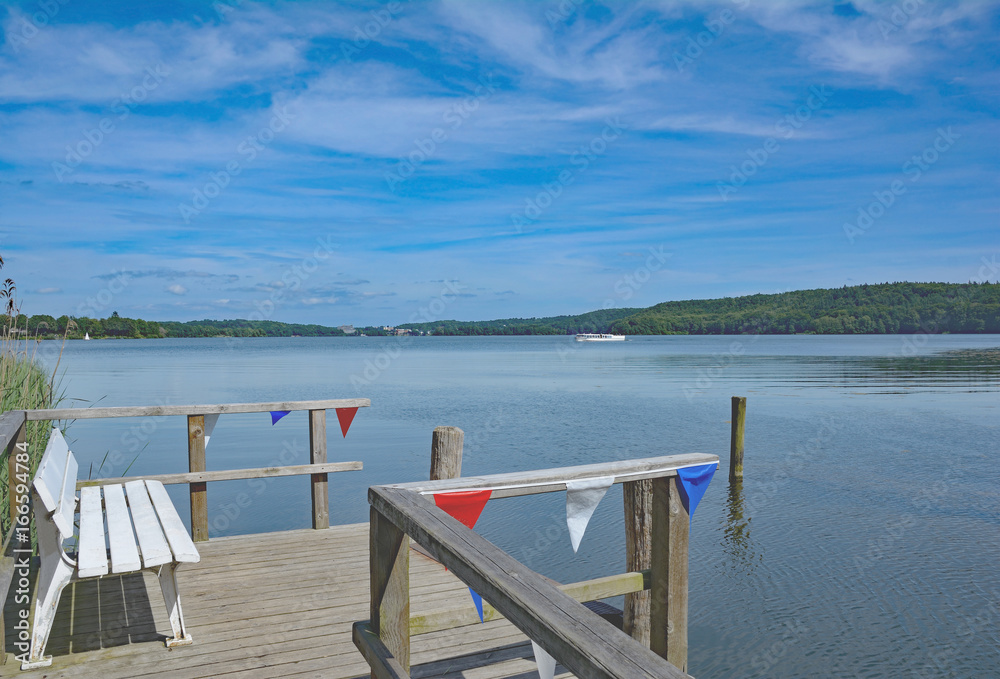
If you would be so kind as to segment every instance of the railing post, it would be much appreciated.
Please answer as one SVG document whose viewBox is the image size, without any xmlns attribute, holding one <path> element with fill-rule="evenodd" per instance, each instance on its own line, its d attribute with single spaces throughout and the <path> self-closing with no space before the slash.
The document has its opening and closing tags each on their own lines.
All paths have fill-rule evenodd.
<svg viewBox="0 0 1000 679">
<path fill-rule="evenodd" d="M 370 607 L 371 629 L 382 641 L 402 667 L 408 672 L 410 667 L 410 633 L 409 629 L 410 613 L 409 586 L 409 537 L 373 507 L 370 511 L 370 583 L 371 590 Z M 373 672 L 372 679 L 377 679 Z"/>
<path fill-rule="evenodd" d="M 196 541 L 208 541 L 207 482 L 189 483 L 191 517 L 192 539 Z M 204 434 L 205 420 L 204 415 L 188 415 L 188 434 L 189 472 L 195 472 L 206 471 L 205 441 Z"/>
<path fill-rule="evenodd" d="M 651 609 L 650 614 L 650 649 L 683 671 L 687 672 L 688 614 L 688 578 L 689 512 L 682 502 L 679 478 L 675 475 L 653 479 L 652 505 Z"/>
<path fill-rule="evenodd" d="M 328 473 L 311 474 L 312 498 L 312 529 L 324 529 L 329 528 L 329 510 Z M 315 464 L 327 463 L 326 410 L 309 410 L 310 463 Z"/>
<path fill-rule="evenodd" d="M 626 537 L 626 572 L 642 571 L 651 567 L 651 528 L 652 480 L 647 479 L 623 483 L 624 510 Z M 648 648 L 650 644 L 650 591 L 627 593 L 625 597 L 623 631 Z"/>
<path fill-rule="evenodd" d="M 746 412 L 746 397 L 732 396 L 731 436 L 730 465 L 729 481 L 743 480 L 744 440 L 745 416 Z"/>
<path fill-rule="evenodd" d="M 456 478 L 460 477 L 461 473 L 464 439 L 464 433 L 461 428 L 450 426 L 439 426 L 434 429 L 432 437 L 432 451 L 430 475 L 430 480 L 438 480 Z"/>
</svg>

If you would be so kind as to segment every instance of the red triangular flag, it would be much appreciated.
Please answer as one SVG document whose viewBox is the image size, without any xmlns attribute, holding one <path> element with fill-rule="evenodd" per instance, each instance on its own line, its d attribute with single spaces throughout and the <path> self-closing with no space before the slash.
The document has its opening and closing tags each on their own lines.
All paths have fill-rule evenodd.
<svg viewBox="0 0 1000 679">
<path fill-rule="evenodd" d="M 448 493 L 439 493 L 433 495 L 435 503 L 438 507 L 470 529 L 474 527 L 492 493 L 491 489 L 479 491 L 474 490 Z"/>
<path fill-rule="evenodd" d="M 343 435 L 345 438 L 353 420 L 359 408 L 355 407 L 353 408 L 337 408 L 336 411 L 337 415 Z"/>
</svg>

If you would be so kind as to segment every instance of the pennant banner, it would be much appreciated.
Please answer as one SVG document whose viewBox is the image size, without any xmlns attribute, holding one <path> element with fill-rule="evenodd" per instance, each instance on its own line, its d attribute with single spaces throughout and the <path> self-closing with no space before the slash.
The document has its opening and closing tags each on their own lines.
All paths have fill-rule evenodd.
<svg viewBox="0 0 1000 679">
<path fill-rule="evenodd" d="M 532 640 L 532 645 L 538 673 L 540 679 L 552 679 L 554 676 L 556 663 L 555 659 L 537 644 Z"/>
<path fill-rule="evenodd" d="M 340 408 L 336 409 L 337 416 L 339 421 L 343 436 L 345 439 L 353 420 L 359 408 L 355 407 L 353 408 Z"/>
<path fill-rule="evenodd" d="M 717 462 L 705 465 L 677 469 L 677 472 L 682 491 L 682 500 L 689 513 L 689 516 L 693 519 L 695 509 L 704 495 L 717 468 Z"/>
<path fill-rule="evenodd" d="M 270 411 L 272 422 L 272 426 L 278 422 L 281 419 L 290 413 L 290 411 Z"/>
<path fill-rule="evenodd" d="M 204 440 L 206 449 L 208 445 L 212 434 L 219 418 L 219 414 L 209 414 L 204 416 Z"/>
<path fill-rule="evenodd" d="M 449 493 L 439 493 L 433 495 L 435 504 L 445 512 L 460 522 L 471 530 L 475 525 L 492 493 L 490 489 Z M 470 587 L 469 590 L 477 610 L 481 622 L 484 622 L 484 615 L 482 597 Z"/>
<path fill-rule="evenodd" d="M 579 546 L 590 520 L 599 503 L 614 482 L 613 476 L 590 479 L 567 481 L 566 511 L 568 528 L 574 553 L 578 551 Z"/>
</svg>

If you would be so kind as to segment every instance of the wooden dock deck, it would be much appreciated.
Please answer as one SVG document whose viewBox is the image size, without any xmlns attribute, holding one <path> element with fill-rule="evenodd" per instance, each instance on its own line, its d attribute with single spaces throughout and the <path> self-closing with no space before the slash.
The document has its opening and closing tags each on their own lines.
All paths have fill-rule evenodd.
<svg viewBox="0 0 1000 679">
<path fill-rule="evenodd" d="M 150 572 L 78 582 L 64 590 L 47 652 L 55 658 L 51 667 L 22 672 L 12 653 L 0 670 L 0 676 L 30 679 L 105 679 L 151 677 L 190 679 L 214 677 L 315 677 L 340 678 L 369 677 L 370 668 L 351 640 L 351 623 L 369 618 L 369 525 L 357 524 L 318 530 L 301 530 L 214 539 L 199 544 L 202 562 L 178 570 L 185 616 L 195 644 L 167 650 L 162 643 L 171 631 L 156 578 Z M 413 677 L 463 677 L 469 679 L 536 678 L 532 648 L 526 637 L 504 619 L 413 637 Z M 410 563 L 411 615 L 452 606 L 474 606 L 466 586 L 437 562 L 412 549 Z M 14 649 L 14 606 L 6 606 L 7 649 Z M 560 668 L 559 677 L 572 676 Z"/>
</svg>

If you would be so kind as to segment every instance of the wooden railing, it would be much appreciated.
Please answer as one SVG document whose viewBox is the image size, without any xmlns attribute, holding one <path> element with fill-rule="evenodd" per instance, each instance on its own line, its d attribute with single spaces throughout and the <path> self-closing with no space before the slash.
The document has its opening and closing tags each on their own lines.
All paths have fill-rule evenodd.
<svg viewBox="0 0 1000 679">
<path fill-rule="evenodd" d="M 30 410 L 21 413 L 23 433 L 23 421 L 176 416 L 187 416 L 188 473 L 147 475 L 140 478 L 158 480 L 165 484 L 189 484 L 192 538 L 196 541 L 209 540 L 207 482 L 299 475 L 312 475 L 312 527 L 318 529 L 329 528 L 328 473 L 362 470 L 362 462 L 327 463 L 326 424 L 326 411 L 333 409 L 371 406 L 369 399 L 339 399 L 289 402 L 161 406 L 112 407 Z M 310 464 L 216 471 L 206 471 L 205 434 L 205 415 L 217 414 L 256 413 L 272 411 L 298 411 L 309 410 Z M 77 487 L 107 483 L 122 483 L 139 477 L 81 480 Z M 11 516 L 15 515 L 17 509 L 11 502 Z M 8 454 L 9 465 L 14 459 Z"/>
<path fill-rule="evenodd" d="M 439 612 L 417 618 L 409 615 L 409 542 L 411 538 L 489 602 L 483 615 L 503 616 L 580 678 L 613 678 L 654 677 L 676 679 L 687 676 L 688 543 L 689 515 L 682 501 L 676 469 L 719 462 L 715 455 L 688 454 L 612 463 L 374 487 L 368 491 L 371 507 L 370 544 L 371 597 L 370 620 L 354 624 L 353 640 L 370 665 L 374 677 L 400 679 L 410 676 L 410 636 L 479 621 L 475 612 Z M 492 489 L 492 499 L 566 490 L 566 481 L 611 476 L 626 486 L 626 505 L 644 484 L 651 486 L 650 569 L 571 585 L 555 585 L 436 507 L 426 496 L 436 493 Z M 649 589 L 649 647 L 624 633 L 580 603 Z"/>
</svg>

